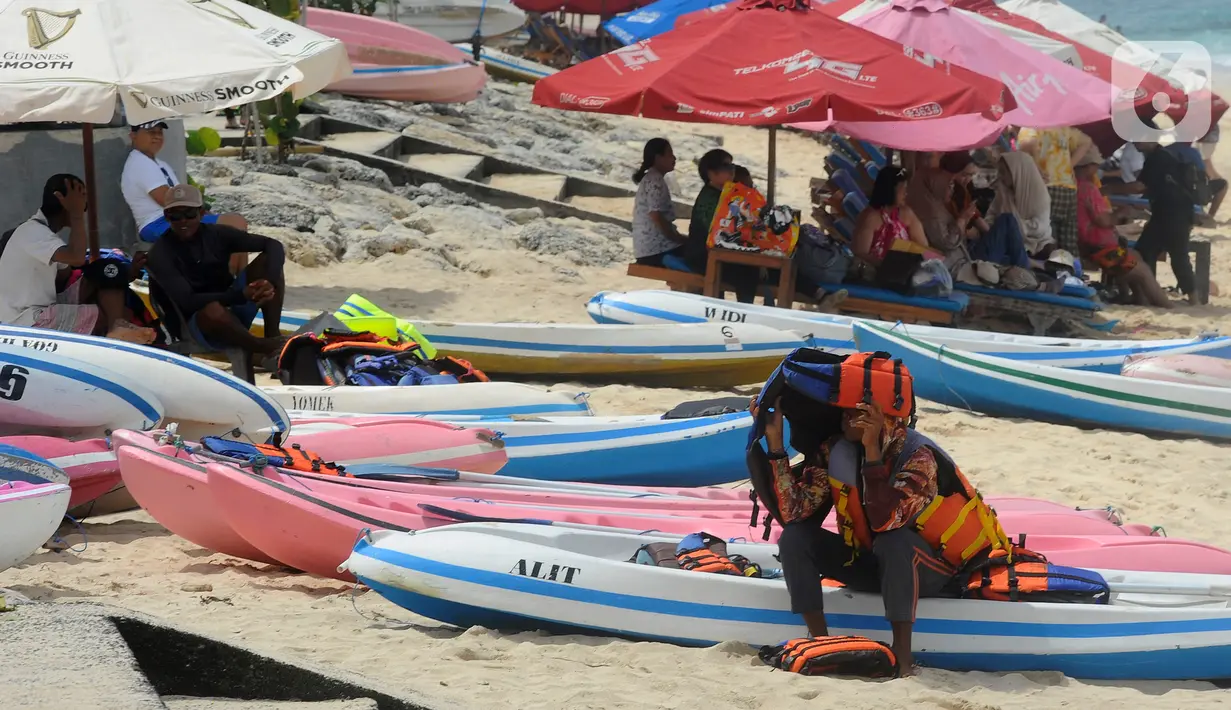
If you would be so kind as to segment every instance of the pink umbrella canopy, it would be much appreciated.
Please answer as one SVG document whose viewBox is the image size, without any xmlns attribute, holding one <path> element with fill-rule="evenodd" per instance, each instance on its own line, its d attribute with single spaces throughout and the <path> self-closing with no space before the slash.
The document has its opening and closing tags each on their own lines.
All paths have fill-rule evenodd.
<svg viewBox="0 0 1231 710">
<path fill-rule="evenodd" d="M 832 130 L 890 147 L 908 150 L 959 150 L 986 145 L 994 141 L 1008 124 L 1040 128 L 1079 125 L 1109 118 L 1116 91 L 1112 85 L 1000 33 L 967 14 L 950 10 L 945 0 L 894 0 L 886 7 L 852 19 L 850 23 L 906 45 L 917 60 L 927 65 L 940 59 L 1002 81 L 1015 96 L 1018 105 L 997 121 L 973 114 L 918 122 L 820 122 L 790 124 L 807 130 Z"/>
</svg>

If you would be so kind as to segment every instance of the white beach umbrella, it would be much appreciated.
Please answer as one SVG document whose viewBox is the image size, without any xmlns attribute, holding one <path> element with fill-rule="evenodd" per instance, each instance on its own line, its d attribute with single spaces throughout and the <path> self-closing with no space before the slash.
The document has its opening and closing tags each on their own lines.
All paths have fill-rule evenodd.
<svg viewBox="0 0 1231 710">
<path fill-rule="evenodd" d="M 135 123 L 217 110 L 274 97 L 293 86 L 301 96 L 323 88 L 348 66 L 342 43 L 247 6 L 225 0 L 0 0 L 0 123 L 45 121 L 109 123 L 119 99 L 129 121 Z"/>
<path fill-rule="evenodd" d="M 1143 45 L 1133 42 L 1106 25 L 1091 19 L 1080 12 L 1057 0 L 995 0 L 995 4 L 1003 10 L 1037 22 L 1048 30 L 1097 51 L 1159 76 L 1188 93 L 1212 89 L 1209 77 L 1182 66 L 1175 66 L 1174 62 Z M 1183 11 L 1182 3 L 1176 6 L 1176 11 Z"/>
</svg>

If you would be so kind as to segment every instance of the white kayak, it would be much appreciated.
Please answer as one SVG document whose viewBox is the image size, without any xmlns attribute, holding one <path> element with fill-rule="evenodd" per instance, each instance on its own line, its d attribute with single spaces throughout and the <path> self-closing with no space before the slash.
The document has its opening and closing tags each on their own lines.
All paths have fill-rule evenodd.
<svg viewBox="0 0 1231 710">
<path fill-rule="evenodd" d="M 485 66 L 490 75 L 501 78 L 530 83 L 534 83 L 553 74 L 558 73 L 557 69 L 525 58 L 506 53 L 485 45 L 480 47 L 480 60 Z M 473 58 L 473 48 L 471 44 L 463 42 L 454 44 L 464 55 Z"/>
<path fill-rule="evenodd" d="M 720 322 L 734 324 L 754 324 L 799 332 L 811 340 L 811 346 L 842 354 L 853 352 L 855 345 L 851 328 L 855 322 L 870 323 L 899 330 L 913 337 L 951 349 L 1070 369 L 1118 373 L 1125 357 L 1138 354 L 1192 354 L 1231 359 L 1231 337 L 1206 334 L 1187 339 L 1147 340 L 1056 338 L 884 322 L 796 309 L 787 309 L 715 299 L 682 292 L 648 290 L 631 292 L 600 292 L 586 305 L 590 316 L 598 323 L 618 324 L 689 323 Z"/>
<path fill-rule="evenodd" d="M 303 410 L 322 413 L 339 412 L 365 414 L 433 414 L 483 418 L 520 415 L 535 416 L 588 416 L 592 414 L 585 393 L 550 390 L 521 383 L 499 382 L 441 385 L 405 386 L 273 386 L 263 388 L 264 392 L 288 410 Z"/>
<path fill-rule="evenodd" d="M 643 325 L 625 326 L 588 324 L 416 322 L 417 330 L 442 352 L 465 359 L 488 374 L 523 376 L 546 375 L 668 385 L 676 387 L 708 386 L 721 389 L 765 380 L 785 355 L 809 343 L 800 334 L 759 325 L 706 323 L 671 325 Z"/>
<path fill-rule="evenodd" d="M 1222 388 L 1231 388 L 1231 361 L 1212 357 L 1197 355 L 1136 355 L 1126 358 L 1121 369 L 1121 374 L 1130 377 Z"/>
<path fill-rule="evenodd" d="M 62 483 L 31 484 L 23 482 L 0 482 L 0 572 L 19 563 L 35 552 L 52 537 L 64 517 L 71 493 L 69 485 Z"/>
<path fill-rule="evenodd" d="M 484 39 L 497 37 L 521 30 L 526 21 L 526 13 L 507 0 L 397 0 L 397 21 L 435 36 L 448 42 L 470 41 L 477 30 Z M 374 17 L 391 18 L 389 3 L 383 0 L 375 3 Z"/>
<path fill-rule="evenodd" d="M 415 613 L 453 625 L 611 635 L 699 646 L 734 640 L 761 646 L 807 635 L 801 618 L 793 613 L 782 580 L 738 577 L 634 564 L 627 561 L 646 543 L 679 541 L 679 536 L 583 530 L 543 525 L 472 523 L 433 528 L 412 534 L 382 531 L 363 537 L 341 567 L 391 601 Z M 941 599 L 920 600 L 913 638 L 917 660 L 927 665 L 946 669 L 1012 672 L 1051 669 L 1077 678 L 1124 679 L 1214 679 L 1231 677 L 1231 577 L 1137 572 L 1102 572 L 1115 593 L 1107 605 Z M 826 610 L 832 633 L 865 635 L 888 643 L 891 637 L 880 597 L 826 586 Z M 772 545 L 728 543 L 728 553 L 743 555 L 767 569 L 778 568 Z"/>
<path fill-rule="evenodd" d="M 86 361 L 68 357 L 52 349 L 41 349 L 3 342 L 0 346 L 0 435 L 40 434 L 70 438 L 87 438 L 101 436 L 114 429 L 149 429 L 160 423 L 164 414 L 163 402 L 135 378 L 131 378 L 106 368 L 93 360 Z"/>
<path fill-rule="evenodd" d="M 0 325 L 0 343 L 23 348 L 36 358 L 52 353 L 103 368 L 117 376 L 131 380 L 162 394 L 162 407 L 167 420 L 178 423 L 180 434 L 196 439 L 208 435 L 220 435 L 236 429 L 250 437 L 264 440 L 270 433 L 287 431 L 290 419 L 278 403 L 255 387 L 210 365 L 163 350 L 128 343 L 116 340 L 49 330 Z M 133 426 L 117 426 L 112 428 L 141 429 Z"/>
</svg>

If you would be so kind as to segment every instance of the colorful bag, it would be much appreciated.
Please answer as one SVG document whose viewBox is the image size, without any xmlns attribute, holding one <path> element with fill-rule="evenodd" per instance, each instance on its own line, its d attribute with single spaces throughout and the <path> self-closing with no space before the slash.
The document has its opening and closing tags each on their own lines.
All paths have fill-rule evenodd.
<svg viewBox="0 0 1231 710">
<path fill-rule="evenodd" d="M 993 550 L 985 562 L 974 566 L 961 592 L 963 597 L 991 600 L 1095 604 L 1109 603 L 1110 591 L 1109 585 L 1101 575 L 1093 571 L 1050 564 L 1042 554 L 1015 546 L 1010 553 L 1004 550 Z"/>
<path fill-rule="evenodd" d="M 707 246 L 765 253 L 790 257 L 794 252 L 799 236 L 800 228 L 798 218 L 792 215 L 787 219 L 776 213 L 788 208 L 775 208 L 766 211 L 767 201 L 761 193 L 740 183 L 728 182 L 723 189 L 709 231 Z"/>
<path fill-rule="evenodd" d="M 693 571 L 751 577 L 763 577 L 761 567 L 741 555 L 728 555 L 725 541 L 707 533 L 701 532 L 686 536 L 677 545 L 668 542 L 647 544 L 640 547 L 629 561 L 635 563 Z"/>
<path fill-rule="evenodd" d="M 774 646 L 763 646 L 758 655 L 764 663 L 778 669 L 810 676 L 825 675 L 845 675 L 875 678 L 886 677 L 895 677 L 898 673 L 896 657 L 891 648 L 885 644 L 861 636 L 812 637 L 789 640 Z"/>
<path fill-rule="evenodd" d="M 215 437 L 203 437 L 200 442 L 201 446 L 208 451 L 217 455 L 252 463 L 263 457 L 270 466 L 320 474 L 337 475 L 344 475 L 344 467 L 334 463 L 324 461 L 322 457 L 293 443 L 289 448 L 267 444 L 258 444 Z"/>
</svg>

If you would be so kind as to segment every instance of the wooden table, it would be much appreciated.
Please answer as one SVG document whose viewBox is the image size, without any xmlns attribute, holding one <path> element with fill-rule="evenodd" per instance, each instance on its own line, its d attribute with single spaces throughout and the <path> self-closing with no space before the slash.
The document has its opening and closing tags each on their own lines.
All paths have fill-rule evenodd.
<svg viewBox="0 0 1231 710">
<path fill-rule="evenodd" d="M 777 291 L 777 306 L 790 309 L 794 301 L 795 287 L 795 264 L 791 258 L 782 256 L 773 256 L 758 252 L 745 252 L 716 247 L 708 249 L 708 257 L 703 294 L 708 297 L 721 298 L 721 269 L 723 264 L 736 264 L 761 268 L 778 269 L 780 274 Z"/>
</svg>

